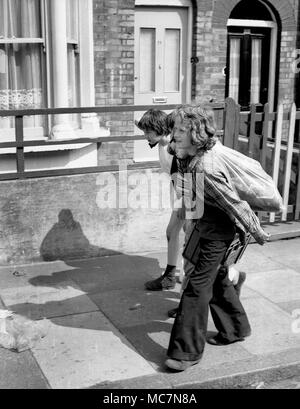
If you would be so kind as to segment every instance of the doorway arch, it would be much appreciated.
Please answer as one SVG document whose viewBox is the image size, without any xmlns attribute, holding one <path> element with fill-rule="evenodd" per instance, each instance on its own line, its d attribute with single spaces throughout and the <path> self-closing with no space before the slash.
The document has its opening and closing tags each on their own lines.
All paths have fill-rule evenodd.
<svg viewBox="0 0 300 409">
<path fill-rule="evenodd" d="M 273 13 L 277 14 L 278 18 L 280 21 L 283 31 L 297 31 L 296 17 L 295 19 L 294 9 L 289 0 L 272 0 L 268 1 L 264 0 L 262 3 L 266 5 L 272 9 Z M 232 11 L 235 7 L 241 0 L 219 0 L 215 2 L 214 7 L 212 19 L 212 24 L 213 28 L 222 28 L 226 27 L 227 21 L 229 18 Z"/>
</svg>

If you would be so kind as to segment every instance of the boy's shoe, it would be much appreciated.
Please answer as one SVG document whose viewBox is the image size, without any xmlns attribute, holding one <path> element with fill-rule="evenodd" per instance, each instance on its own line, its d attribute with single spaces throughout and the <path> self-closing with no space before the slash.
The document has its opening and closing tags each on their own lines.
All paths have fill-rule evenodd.
<svg viewBox="0 0 300 409">
<path fill-rule="evenodd" d="M 174 308 L 168 311 L 168 317 L 172 318 L 176 318 L 177 312 L 178 314 L 178 310 L 179 308 L 177 307 L 175 308 Z"/>
<path fill-rule="evenodd" d="M 164 275 L 154 280 L 149 281 L 145 283 L 145 287 L 147 290 L 154 291 L 168 290 L 173 289 L 175 288 L 176 280 L 175 275 L 170 275 L 164 276 Z"/>
<path fill-rule="evenodd" d="M 216 335 L 207 339 L 207 343 L 214 346 L 224 346 L 232 344 L 237 342 L 241 342 L 245 340 L 245 338 L 251 335 L 251 331 L 249 331 L 249 333 L 242 337 L 238 338 L 233 341 L 230 341 L 225 338 L 222 337 L 219 333 Z"/>
<path fill-rule="evenodd" d="M 237 283 L 234 287 L 237 293 L 238 297 L 240 297 L 241 290 L 242 286 L 244 283 L 246 279 L 246 273 L 242 271 L 240 271 L 239 274 L 239 278 Z"/>
<path fill-rule="evenodd" d="M 199 363 L 200 361 L 200 359 L 194 361 L 176 360 L 170 358 L 165 361 L 165 365 L 170 369 L 177 371 L 184 371 L 190 367 Z"/>
</svg>

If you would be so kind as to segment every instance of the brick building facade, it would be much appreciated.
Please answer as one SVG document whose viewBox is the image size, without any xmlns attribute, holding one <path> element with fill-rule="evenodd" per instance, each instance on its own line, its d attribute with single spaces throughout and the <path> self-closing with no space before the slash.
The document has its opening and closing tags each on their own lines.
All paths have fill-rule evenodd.
<svg viewBox="0 0 300 409">
<path fill-rule="evenodd" d="M 40 67 L 31 66 L 32 71 L 40 70 L 42 79 L 36 84 L 27 84 L 14 84 L 13 76 L 9 77 L 10 54 L 20 52 L 13 45 L 19 39 L 21 45 L 33 34 L 13 32 L 13 28 L 3 33 L 0 42 L 0 80 L 0 109 L 106 105 L 150 105 L 157 100 L 175 104 L 213 100 L 222 103 L 227 96 L 235 96 L 245 110 L 251 102 L 261 103 L 269 102 L 274 110 L 280 101 L 288 106 L 295 100 L 300 105 L 298 66 L 295 62 L 300 48 L 299 23 L 299 0 L 24 0 L 21 5 L 34 3 L 37 13 L 26 18 L 36 19 L 36 32 L 27 44 Z M 89 154 L 94 164 L 117 164 L 120 159 L 136 160 L 138 155 L 143 159 L 133 142 L 114 143 L 110 142 L 94 147 Z M 136 133 L 134 113 L 115 113 L 102 115 L 96 126 L 108 128 L 111 135 L 131 135 Z M 55 131 L 74 137 L 84 135 L 90 136 L 88 128 L 84 129 L 83 123 L 91 121 L 82 117 L 78 132 L 54 123 Z M 14 136 L 13 125 L 0 120 L 0 137 L 10 141 L 9 131 Z M 65 150 L 61 163 L 75 164 L 82 153 Z M 47 138 L 57 134 L 39 122 L 40 134 Z M 13 21 L 18 8 L 3 11 L 4 20 Z M 32 169 L 39 168 L 43 153 L 38 153 L 41 157 L 38 164 L 34 157 Z M 8 166 L 14 162 L 14 158 L 7 157 Z M 138 148 L 149 152 L 145 143 Z M 81 166 L 87 161 L 83 152 Z M 97 129 L 94 136 L 102 135 Z M 24 58 L 24 65 L 28 64 L 28 59 Z M 67 160 L 65 152 L 71 152 Z"/>
<path fill-rule="evenodd" d="M 157 2 L 153 1 L 115 0 L 94 0 L 94 44 L 96 105 L 125 104 L 135 104 L 135 66 L 137 62 L 135 54 L 135 13 L 136 7 L 148 7 L 153 4 L 159 14 L 161 8 L 158 4 L 178 7 L 179 1 Z M 217 102 L 223 102 L 228 93 L 228 68 L 230 56 L 228 52 L 229 30 L 227 23 L 240 0 L 190 0 L 190 5 L 192 9 L 191 50 L 191 56 L 198 59 L 191 63 L 190 99 L 181 102 L 198 102 L 204 100 L 213 100 Z M 299 79 L 293 67 L 296 56 L 296 50 L 299 46 L 299 37 L 296 32 L 299 24 L 298 7 L 298 1 L 284 0 L 273 0 L 267 1 L 261 0 L 260 3 L 268 9 L 276 27 L 277 33 L 273 59 L 269 64 L 275 64 L 274 75 L 273 105 L 276 110 L 277 103 L 282 102 L 288 107 L 294 100 L 299 101 L 298 83 Z M 112 134 L 122 134 L 127 135 L 135 132 L 133 124 L 133 114 L 117 114 L 103 117 L 103 122 L 109 126 Z M 103 159 L 110 157 L 114 160 L 121 158 L 131 158 L 133 153 L 133 143 L 123 144 L 121 150 L 116 150 L 116 143 L 105 146 L 99 156 Z M 242 1 L 251 9 L 254 0 Z M 245 15 L 240 17 L 245 20 Z M 189 3 L 183 2 L 184 6 Z"/>
</svg>

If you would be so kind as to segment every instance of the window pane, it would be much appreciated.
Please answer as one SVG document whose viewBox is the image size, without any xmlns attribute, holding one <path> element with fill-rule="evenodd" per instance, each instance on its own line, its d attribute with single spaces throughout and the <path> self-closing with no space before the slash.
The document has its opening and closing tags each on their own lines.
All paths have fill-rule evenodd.
<svg viewBox="0 0 300 409">
<path fill-rule="evenodd" d="M 68 42 L 78 42 L 78 23 L 79 25 L 78 18 L 78 0 L 67 0 L 67 36 Z"/>
<path fill-rule="evenodd" d="M 180 63 L 180 29 L 165 29 L 165 39 L 164 62 L 164 91 L 179 91 L 180 86 L 179 85 Z"/>
<path fill-rule="evenodd" d="M 39 108 L 44 105 L 44 98 L 42 80 L 41 44 L 0 44 L 0 109 L 20 109 Z M 27 117 L 23 124 L 27 126 L 37 126 L 40 120 L 36 117 L 31 119 Z M 10 120 L 4 119 L 0 119 L 0 127 L 14 126 Z"/>
<path fill-rule="evenodd" d="M 260 39 L 253 39 L 252 42 L 252 56 L 251 79 L 251 103 L 259 103 L 260 101 L 260 97 L 261 77 L 261 66 L 262 54 L 261 56 L 262 48 L 262 40 Z"/>
<path fill-rule="evenodd" d="M 230 59 L 229 82 L 229 97 L 233 98 L 237 103 L 239 99 L 239 86 L 240 64 L 240 49 L 241 45 L 240 43 L 240 39 L 231 38 L 230 41 Z"/>
<path fill-rule="evenodd" d="M 155 29 L 149 28 L 141 28 L 140 35 L 140 59 L 139 63 L 140 79 L 140 92 L 155 92 Z"/>
<path fill-rule="evenodd" d="M 42 38 L 41 28 L 40 0 L 0 0 L 0 36 L 8 38 L 16 37 L 17 38 L 27 37 Z"/>
</svg>

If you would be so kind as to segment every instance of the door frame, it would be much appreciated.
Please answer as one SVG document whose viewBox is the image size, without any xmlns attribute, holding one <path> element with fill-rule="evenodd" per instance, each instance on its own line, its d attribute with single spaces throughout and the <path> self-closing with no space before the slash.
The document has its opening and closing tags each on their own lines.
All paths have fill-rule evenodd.
<svg viewBox="0 0 300 409">
<path fill-rule="evenodd" d="M 187 77 L 186 78 L 186 102 L 187 104 L 191 103 L 192 73 L 191 61 L 192 53 L 192 38 L 193 30 L 192 32 L 193 22 L 193 8 L 191 0 L 135 0 L 135 6 L 140 6 L 163 7 L 170 7 L 174 8 L 175 7 L 188 8 L 188 16 L 187 39 L 187 50 L 186 73 Z"/>
<path fill-rule="evenodd" d="M 258 27 L 267 28 L 271 28 L 271 35 L 270 58 L 269 77 L 269 81 L 268 100 L 271 108 L 274 109 L 275 95 L 276 64 L 277 50 L 278 27 L 275 18 L 273 14 L 272 15 L 274 21 L 255 20 L 237 19 L 228 19 L 227 23 L 227 27 L 233 26 L 238 27 L 251 27 L 260 28 Z"/>
</svg>

